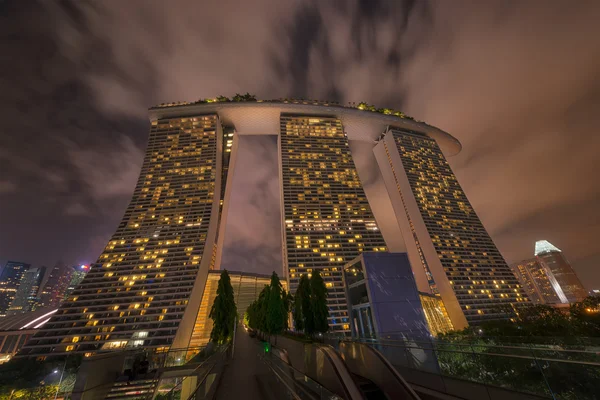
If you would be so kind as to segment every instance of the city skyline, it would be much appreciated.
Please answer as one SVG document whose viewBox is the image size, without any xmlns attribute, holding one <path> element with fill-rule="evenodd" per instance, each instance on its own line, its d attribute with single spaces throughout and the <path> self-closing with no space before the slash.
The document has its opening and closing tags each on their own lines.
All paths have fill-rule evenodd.
<svg viewBox="0 0 600 400">
<path fill-rule="evenodd" d="M 10 228 L 0 231 L 0 258 L 49 266 L 59 259 L 82 263 L 93 262 L 115 229 L 128 202 L 140 168 L 147 130 L 146 110 L 151 104 L 249 92 L 262 98 L 299 97 L 340 101 L 362 101 L 400 109 L 416 118 L 445 128 L 463 142 L 463 152 L 449 161 L 470 200 L 505 259 L 510 263 L 529 257 L 532 243 L 543 237 L 563 249 L 588 289 L 600 287 L 600 249 L 592 239 L 600 234 L 597 208 L 599 188 L 595 173 L 600 166 L 593 150 L 598 147 L 598 136 L 594 134 L 598 114 L 597 41 L 593 28 L 599 9 L 598 4 L 577 4 L 566 9 L 557 2 L 540 9 L 531 4 L 388 4 L 378 2 L 368 11 L 362 3 L 349 2 L 346 8 L 333 10 L 326 4 L 284 6 L 266 1 L 251 7 L 245 4 L 240 12 L 253 18 L 236 17 L 233 25 L 216 27 L 189 22 L 185 10 L 231 15 L 228 3 L 168 8 L 148 7 L 149 19 L 133 12 L 140 4 L 130 3 L 123 8 L 104 3 L 96 10 L 76 3 L 72 9 L 48 4 L 32 7 L 17 3 L 3 9 L 2 31 L 15 39 L 5 43 L 7 56 L 24 61 L 23 68 L 8 62 L 0 68 L 7 86 L 1 98 L 6 124 L 2 134 L 0 193 L 0 220 Z M 232 190 L 252 200 L 237 215 L 253 217 L 230 219 L 229 258 L 224 260 L 232 270 L 242 265 L 257 272 L 266 265 L 281 265 L 279 225 L 271 210 L 278 202 L 275 169 L 258 166 L 261 157 L 277 144 L 268 137 L 240 139 L 240 146 L 250 150 Z M 357 164 L 362 163 L 363 143 L 350 140 Z M 366 173 L 365 186 L 378 179 Z M 213 54 L 216 62 L 205 63 L 206 54 Z M 507 17 L 500 22 L 492 17 L 499 13 Z M 163 45 L 173 49 L 173 54 L 165 54 Z M 249 44 L 241 49 L 241 38 Z"/>
<path fill-rule="evenodd" d="M 407 398 L 589 398 L 600 384 L 600 246 L 596 238 L 600 236 L 600 34 L 600 2 L 523 2 L 455 0 L 298 0 L 44 1 L 0 0 L 0 141 L 0 399 L 245 398 Z"/>
</svg>

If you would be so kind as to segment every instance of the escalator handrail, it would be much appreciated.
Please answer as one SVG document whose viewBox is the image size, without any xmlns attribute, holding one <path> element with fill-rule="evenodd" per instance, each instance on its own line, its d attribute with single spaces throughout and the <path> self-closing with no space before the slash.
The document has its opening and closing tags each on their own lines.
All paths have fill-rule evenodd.
<svg viewBox="0 0 600 400">
<path fill-rule="evenodd" d="M 277 368 L 281 372 L 283 372 L 279 366 L 275 366 L 273 362 L 260 355 L 258 356 L 264 361 L 267 366 L 275 375 L 280 382 L 284 384 L 288 391 L 294 398 L 294 400 L 299 400 L 301 399 L 297 394 L 295 389 L 289 386 L 289 385 L 285 380 L 276 370 Z M 289 368 L 294 371 L 297 372 L 303 376 L 308 378 L 306 375 L 296 369 L 290 364 L 280 359 L 279 360 L 283 363 Z M 314 397 L 301 386 L 299 387 L 304 393 L 310 397 Z"/>
<path fill-rule="evenodd" d="M 318 345 L 318 349 L 320 349 L 330 362 L 339 381 L 341 383 L 347 399 L 354 400 L 354 399 L 358 400 L 363 398 L 362 394 L 350 372 L 347 366 L 331 345 Z"/>
<path fill-rule="evenodd" d="M 366 343 L 346 340 L 341 343 L 353 343 L 359 345 L 367 349 L 382 362 L 393 375 L 396 379 L 413 397 L 416 400 L 421 399 L 412 388 L 405 380 L 391 363 L 376 349 Z"/>
</svg>

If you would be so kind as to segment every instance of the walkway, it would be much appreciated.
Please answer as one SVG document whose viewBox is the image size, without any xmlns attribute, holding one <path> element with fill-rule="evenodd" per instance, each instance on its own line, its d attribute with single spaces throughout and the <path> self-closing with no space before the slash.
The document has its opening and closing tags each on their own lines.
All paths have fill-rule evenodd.
<svg viewBox="0 0 600 400">
<path fill-rule="evenodd" d="M 286 395 L 282 391 L 280 384 L 265 363 L 259 357 L 259 353 L 264 352 L 261 342 L 250 337 L 240 324 L 238 326 L 235 341 L 234 357 L 229 363 L 224 372 L 216 392 L 216 398 L 225 400 L 238 399 L 263 399 L 272 400 L 286 398 Z"/>
</svg>

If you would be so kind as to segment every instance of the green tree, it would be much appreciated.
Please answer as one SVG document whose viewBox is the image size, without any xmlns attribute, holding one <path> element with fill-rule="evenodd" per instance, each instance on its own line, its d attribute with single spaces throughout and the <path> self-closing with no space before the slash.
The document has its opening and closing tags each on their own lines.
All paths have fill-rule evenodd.
<svg viewBox="0 0 600 400">
<path fill-rule="evenodd" d="M 322 333 L 327 332 L 329 328 L 328 319 L 329 313 L 327 305 L 327 289 L 325 283 L 320 274 L 319 271 L 314 271 L 310 279 L 311 297 L 311 313 L 314 319 L 314 331 Z"/>
<path fill-rule="evenodd" d="M 246 312 L 246 314 L 248 322 L 247 323 L 250 328 L 254 329 L 258 329 L 258 303 L 255 299 L 249 306 Z"/>
<path fill-rule="evenodd" d="M 302 322 L 303 328 L 305 333 L 311 335 L 315 332 L 314 327 L 315 325 L 314 320 L 314 316 L 312 311 L 311 296 L 312 291 L 311 288 L 310 281 L 307 275 L 302 275 L 300 278 L 297 290 L 296 291 L 296 297 L 299 297 L 298 303 L 299 303 L 301 310 L 300 312 L 302 316 L 303 324 Z"/>
<path fill-rule="evenodd" d="M 272 272 L 271 281 L 269 287 L 269 293 L 266 310 L 266 332 L 273 334 L 281 333 L 285 328 L 287 324 L 287 310 L 286 306 L 287 296 L 276 273 Z"/>
<path fill-rule="evenodd" d="M 292 317 L 294 322 L 294 329 L 297 331 L 304 331 L 304 318 L 302 306 L 302 302 L 303 298 L 302 293 L 299 293 L 300 285 L 296 291 L 294 298 L 293 307 Z"/>
<path fill-rule="evenodd" d="M 258 328 L 262 331 L 267 331 L 267 310 L 270 294 L 270 285 L 265 285 L 265 286 L 259 295 L 258 301 L 257 324 Z"/>
<path fill-rule="evenodd" d="M 569 311 L 574 324 L 576 324 L 581 334 L 586 336 L 595 337 L 600 336 L 600 296 L 589 296 L 582 301 L 572 304 Z"/>
<path fill-rule="evenodd" d="M 244 102 L 245 101 L 256 101 L 256 96 L 251 94 L 247 92 L 247 93 L 241 96 Z"/>
<path fill-rule="evenodd" d="M 54 391 L 53 396 L 56 391 L 59 375 L 53 371 L 62 371 L 63 366 L 65 368 L 64 373 L 63 380 L 61 384 L 61 391 L 68 391 L 68 386 L 67 377 L 74 376 L 81 362 L 82 357 L 78 355 L 71 355 L 65 359 L 64 357 L 55 357 L 42 361 L 31 358 L 16 358 L 0 365 L 0 399 L 8 399 L 13 392 L 12 398 L 16 400 L 19 396 L 25 399 L 33 399 L 38 398 L 50 389 L 47 387 L 53 387 Z"/>
<path fill-rule="evenodd" d="M 289 327 L 288 325 L 289 315 L 292 311 L 292 309 L 294 301 L 294 296 L 289 292 L 288 292 L 284 289 L 283 288 L 282 296 L 285 308 L 286 316 L 286 327 L 284 328 L 288 329 Z"/>
<path fill-rule="evenodd" d="M 209 315 L 213 322 L 213 328 L 210 335 L 211 341 L 221 344 L 232 338 L 237 311 L 234 298 L 233 290 L 228 272 L 223 270 L 218 283 L 217 294 Z"/>
</svg>

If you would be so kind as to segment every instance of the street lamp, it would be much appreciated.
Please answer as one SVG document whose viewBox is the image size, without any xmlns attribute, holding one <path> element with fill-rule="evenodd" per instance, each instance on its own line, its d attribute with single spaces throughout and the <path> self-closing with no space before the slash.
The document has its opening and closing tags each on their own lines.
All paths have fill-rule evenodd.
<svg viewBox="0 0 600 400">
<path fill-rule="evenodd" d="M 57 390 L 55 395 L 54 400 L 57 400 L 58 394 L 60 390 L 60 385 L 61 385 L 65 369 L 66 368 L 67 358 L 65 358 L 65 362 L 64 362 L 62 370 L 57 387 Z M 58 369 L 57 369 L 53 371 L 54 375 L 58 373 Z"/>
</svg>

